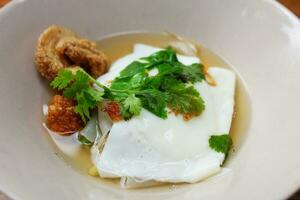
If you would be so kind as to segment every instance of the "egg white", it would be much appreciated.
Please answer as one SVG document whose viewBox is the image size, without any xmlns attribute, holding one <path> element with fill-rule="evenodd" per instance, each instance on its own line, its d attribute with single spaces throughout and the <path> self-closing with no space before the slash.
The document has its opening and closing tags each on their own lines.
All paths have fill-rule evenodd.
<svg viewBox="0 0 300 200">
<path fill-rule="evenodd" d="M 170 182 L 187 182 L 192 183 L 201 180 L 218 172 L 224 159 L 224 154 L 216 152 L 209 147 L 208 139 L 211 135 L 228 134 L 230 129 L 234 108 L 235 74 L 229 70 L 217 67 L 210 67 L 209 72 L 217 82 L 217 87 L 210 86 L 204 81 L 195 84 L 195 87 L 202 97 L 205 102 L 205 110 L 199 117 L 195 117 L 188 121 L 184 121 L 181 116 L 176 116 L 170 112 L 167 119 L 163 120 L 143 108 L 140 115 L 131 119 L 132 120 L 112 123 L 105 114 L 100 111 L 99 123 L 103 134 L 108 134 L 104 148 L 100 150 L 95 145 L 92 150 L 92 159 L 94 164 L 98 170 L 101 177 L 111 178 L 120 177 L 126 178 L 135 182 L 147 182 L 151 181 Z M 111 80 L 118 76 L 119 72 L 136 59 L 147 56 L 159 50 L 159 48 L 137 43 L 134 47 L 134 52 L 116 61 L 112 66 L 110 71 L 106 74 L 100 77 L 98 81 L 108 86 Z M 200 62 L 199 58 L 179 55 L 178 60 L 186 65 Z"/>
</svg>

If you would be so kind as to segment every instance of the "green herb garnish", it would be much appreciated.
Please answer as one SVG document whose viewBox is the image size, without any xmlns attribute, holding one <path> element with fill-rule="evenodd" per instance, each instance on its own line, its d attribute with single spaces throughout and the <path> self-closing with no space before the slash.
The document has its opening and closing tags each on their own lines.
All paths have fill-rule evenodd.
<svg viewBox="0 0 300 200">
<path fill-rule="evenodd" d="M 225 134 L 221 135 L 212 135 L 209 140 L 209 146 L 214 150 L 217 152 L 220 152 L 225 154 L 226 155 L 227 155 L 232 145 L 232 140 L 230 136 L 231 135 Z"/>
<path fill-rule="evenodd" d="M 56 78 L 51 82 L 50 86 L 57 89 L 63 90 L 63 95 L 68 98 L 74 99 L 78 102 L 75 108 L 75 112 L 79 114 L 85 123 L 90 117 L 90 110 L 96 107 L 103 99 L 102 97 L 104 93 L 99 91 L 92 87 L 91 82 L 96 84 L 100 87 L 104 88 L 106 87 L 99 83 L 88 74 L 82 69 L 78 67 L 78 70 L 74 73 L 68 69 L 64 69 L 60 70 Z"/>
<path fill-rule="evenodd" d="M 202 81 L 204 78 L 203 66 L 200 64 L 184 65 L 178 61 L 175 51 L 168 47 L 167 49 L 157 52 L 147 57 L 145 57 L 133 62 L 120 72 L 119 76 L 113 80 L 110 89 L 117 90 L 111 92 L 111 99 L 120 103 L 123 117 L 128 119 L 139 114 L 142 107 L 148 110 L 159 117 L 164 119 L 167 118 L 167 107 L 179 114 L 197 116 L 205 109 L 204 102 L 199 93 L 192 84 L 193 83 Z M 149 71 L 153 70 L 154 68 L 159 72 L 154 76 L 149 76 Z"/>
<path fill-rule="evenodd" d="M 92 146 L 93 144 L 93 142 L 88 139 L 83 135 L 79 133 L 78 132 L 77 138 L 79 142 L 83 145 L 88 146 Z"/>
<path fill-rule="evenodd" d="M 127 120 L 134 116 L 139 115 L 142 108 L 145 108 L 157 116 L 164 119 L 167 118 L 167 107 L 178 114 L 196 116 L 202 113 L 205 107 L 204 103 L 198 91 L 194 88 L 193 83 L 202 81 L 204 78 L 203 66 L 200 64 L 184 65 L 178 61 L 175 51 L 169 47 L 167 49 L 157 52 L 147 57 L 142 58 L 129 64 L 125 69 L 121 71 L 119 76 L 113 80 L 110 88 L 105 87 L 90 76 L 83 69 L 79 69 L 76 73 L 72 73 L 70 70 L 66 69 L 61 70 L 56 78 L 51 83 L 51 87 L 63 90 L 63 95 L 69 98 L 75 99 L 78 103 L 75 110 L 85 122 L 90 116 L 90 110 L 94 108 L 105 99 L 116 102 L 119 104 L 122 117 Z M 104 90 L 101 92 L 91 86 L 92 82 Z M 149 71 L 155 69 L 159 72 L 153 76 L 149 76 Z"/>
</svg>

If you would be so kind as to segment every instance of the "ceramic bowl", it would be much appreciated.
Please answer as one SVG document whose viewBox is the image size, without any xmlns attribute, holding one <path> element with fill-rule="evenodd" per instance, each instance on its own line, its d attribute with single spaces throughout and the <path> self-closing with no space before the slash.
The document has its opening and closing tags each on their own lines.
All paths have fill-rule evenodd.
<svg viewBox="0 0 300 200">
<path fill-rule="evenodd" d="M 86 1 L 78 0 L 66 1 L 14 0 L 0 11 L 0 132 L 0 190 L 13 199 L 49 200 L 56 199 L 72 200 L 117 199 L 172 199 L 176 200 L 213 199 L 284 199 L 300 187 L 300 142 L 299 133 L 300 123 L 299 119 L 300 107 L 300 24 L 298 19 L 277 2 L 268 0 L 233 0 L 229 1 L 217 0 L 154 1 L 140 0 L 94 0 Z M 151 188 L 139 190 L 124 190 L 104 182 L 100 182 L 79 173 L 57 156 L 56 151 L 42 126 L 42 106 L 47 95 L 47 86 L 36 71 L 33 58 L 36 41 L 41 31 L 52 24 L 56 24 L 68 27 L 84 37 L 94 39 L 115 33 L 137 30 L 162 31 L 167 30 L 192 38 L 228 60 L 235 68 L 242 78 L 249 94 L 249 103 L 245 104 L 251 111 L 251 118 L 245 131 L 246 136 L 227 166 L 232 172 L 227 176 L 218 176 L 196 184 L 159 188 Z"/>
</svg>

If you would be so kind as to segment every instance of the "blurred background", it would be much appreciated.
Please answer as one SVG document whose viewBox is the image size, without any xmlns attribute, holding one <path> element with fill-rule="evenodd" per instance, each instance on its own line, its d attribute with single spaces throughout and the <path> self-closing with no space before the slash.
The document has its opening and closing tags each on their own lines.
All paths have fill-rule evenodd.
<svg viewBox="0 0 300 200">
<path fill-rule="evenodd" d="M 278 1 L 290 10 L 296 15 L 300 18 L 300 0 L 278 0 Z M 288 200 L 300 200 L 300 188 L 297 192 L 291 196 Z M 0 0 L 0 8 L 6 5 L 11 0 Z M 0 200 L 8 200 L 5 196 L 0 193 Z"/>
<path fill-rule="evenodd" d="M 285 6 L 293 12 L 299 17 L 300 17 L 300 0 L 279 0 L 279 2 Z"/>
</svg>

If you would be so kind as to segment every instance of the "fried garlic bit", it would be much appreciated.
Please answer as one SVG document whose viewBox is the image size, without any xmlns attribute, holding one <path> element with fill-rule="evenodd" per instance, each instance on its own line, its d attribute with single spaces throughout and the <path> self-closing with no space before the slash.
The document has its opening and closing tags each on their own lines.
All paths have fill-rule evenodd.
<svg viewBox="0 0 300 200">
<path fill-rule="evenodd" d="M 75 112 L 76 101 L 67 98 L 60 95 L 55 95 L 52 99 L 48 106 L 48 113 L 46 121 L 47 127 L 51 130 L 56 132 L 62 135 L 65 135 L 73 133 L 80 130 L 84 127 L 84 123 L 81 118 L 80 115 Z"/>
<path fill-rule="evenodd" d="M 85 39 L 80 38 L 73 32 L 65 28 L 60 27 L 56 26 L 50 26 L 39 37 L 35 53 L 35 60 L 36 66 L 38 70 L 42 76 L 49 80 L 53 80 L 57 74 L 60 69 L 68 67 L 79 66 L 83 68 L 95 78 L 103 74 L 108 71 L 109 65 L 108 60 L 105 54 L 101 51 L 97 49 L 95 43 Z"/>
</svg>

